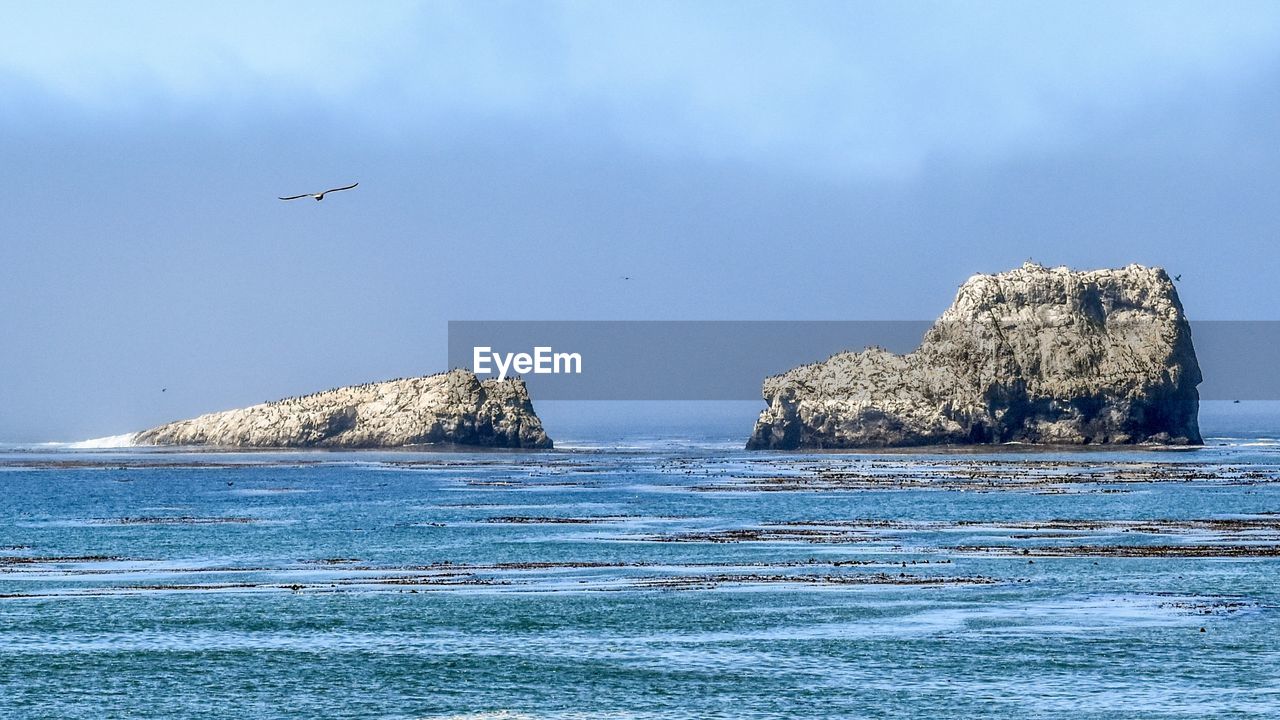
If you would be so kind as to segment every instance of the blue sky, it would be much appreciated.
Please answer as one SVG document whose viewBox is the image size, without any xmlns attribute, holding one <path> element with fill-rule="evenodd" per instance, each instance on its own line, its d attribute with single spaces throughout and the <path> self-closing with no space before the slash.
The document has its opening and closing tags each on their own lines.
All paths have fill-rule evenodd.
<svg viewBox="0 0 1280 720">
<path fill-rule="evenodd" d="M 443 369 L 446 322 L 451 319 L 908 319 L 934 318 L 969 274 L 1010 268 L 1028 258 L 1083 268 L 1145 262 L 1180 273 L 1187 312 L 1199 319 L 1275 319 L 1280 158 L 1280 7 L 1272 3 L 312 3 L 13 3 L 0 6 L 0 161 L 9 179 L 0 206 L 0 296 L 8 318 L 0 329 L 0 440 L 70 439 L 123 432 L 177 417 L 330 386 Z M 360 189 L 319 202 L 280 203 L 275 197 L 359 180 Z"/>
</svg>

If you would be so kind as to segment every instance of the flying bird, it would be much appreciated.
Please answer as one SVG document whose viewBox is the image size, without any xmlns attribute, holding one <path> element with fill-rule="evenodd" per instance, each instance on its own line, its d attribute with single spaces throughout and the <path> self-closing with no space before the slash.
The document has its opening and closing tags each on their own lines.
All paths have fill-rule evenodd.
<svg viewBox="0 0 1280 720">
<path fill-rule="evenodd" d="M 1176 281 L 1180 281 L 1181 279 L 1181 274 L 1179 274 L 1174 277 L 1175 282 Z"/>
<path fill-rule="evenodd" d="M 347 190 L 357 187 L 358 182 L 344 187 L 333 188 L 317 193 L 306 193 L 293 196 L 283 197 L 278 198 L 285 201 L 309 197 L 313 198 L 317 201 L 323 200 L 324 196 L 329 193 Z"/>
</svg>

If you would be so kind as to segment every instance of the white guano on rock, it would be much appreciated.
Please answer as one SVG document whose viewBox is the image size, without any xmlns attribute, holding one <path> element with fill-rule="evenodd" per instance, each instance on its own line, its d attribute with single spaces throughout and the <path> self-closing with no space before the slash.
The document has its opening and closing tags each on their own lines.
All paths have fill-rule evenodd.
<svg viewBox="0 0 1280 720">
<path fill-rule="evenodd" d="M 764 380 L 763 395 L 768 407 L 761 413 L 748 449 L 895 447 L 947 444 L 1025 443 L 1048 444 L 1200 444 L 1197 385 L 1202 380 L 1187 321 L 1173 283 L 1162 269 L 1139 266 L 1081 272 L 1030 264 L 1005 273 L 973 276 L 961 286 L 955 299 L 912 353 L 900 356 L 879 348 L 844 353 Z"/>
<path fill-rule="evenodd" d="M 460 369 L 441 374 L 353 386 L 216 413 L 167 424 L 136 434 L 134 445 L 175 445 L 267 448 L 271 447 L 378 448 L 446 444 L 507 448 L 549 448 L 553 446 L 533 408 L 524 382 L 517 379 L 480 381 L 472 372 Z"/>
</svg>

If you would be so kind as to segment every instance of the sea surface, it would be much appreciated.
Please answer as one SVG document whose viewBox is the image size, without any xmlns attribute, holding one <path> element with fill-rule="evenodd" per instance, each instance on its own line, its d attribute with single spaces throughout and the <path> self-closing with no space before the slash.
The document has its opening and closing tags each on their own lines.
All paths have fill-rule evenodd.
<svg viewBox="0 0 1280 720">
<path fill-rule="evenodd" d="M 748 428 L 581 427 L 561 435 L 553 452 L 286 452 L 208 453 L 40 446 L 0 448 L 0 717 L 9 718 L 483 718 L 1273 718 L 1280 717 L 1280 412 L 1271 404 L 1207 404 L 1202 419 L 1207 445 L 1195 450 L 1047 451 L 1013 447 L 990 452 L 874 453 L 747 453 L 740 449 Z"/>
</svg>

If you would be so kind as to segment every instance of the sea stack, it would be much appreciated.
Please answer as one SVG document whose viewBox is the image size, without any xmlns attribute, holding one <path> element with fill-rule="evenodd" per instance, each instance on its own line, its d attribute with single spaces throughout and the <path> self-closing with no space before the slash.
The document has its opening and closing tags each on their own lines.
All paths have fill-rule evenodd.
<svg viewBox="0 0 1280 720">
<path fill-rule="evenodd" d="M 380 448 L 449 444 L 502 448 L 552 448 L 552 444 L 534 410 L 524 382 L 517 379 L 480 381 L 472 372 L 460 369 L 440 374 L 339 388 L 300 397 L 290 398 L 170 423 L 136 434 L 133 445 L 184 445 L 232 448 Z"/>
<path fill-rule="evenodd" d="M 1010 272 L 972 277 L 961 286 L 954 301 L 930 329 L 915 352 L 899 356 L 879 348 L 838 354 L 822 362 L 798 367 L 764 381 L 763 396 L 768 405 L 759 418 L 747 449 L 883 448 L 951 444 L 1031 443 L 1038 444 L 1200 444 L 1197 385 L 1202 381 L 1188 323 L 1173 282 L 1162 269 L 1139 266 L 1080 272 L 1028 263 Z"/>
</svg>

